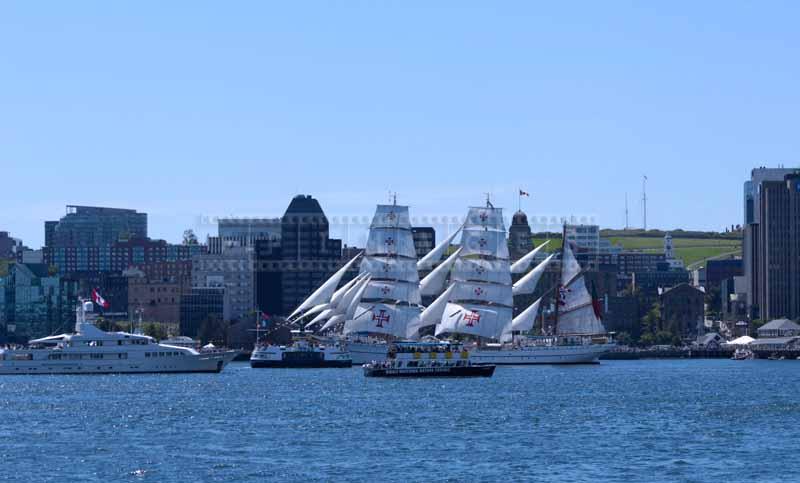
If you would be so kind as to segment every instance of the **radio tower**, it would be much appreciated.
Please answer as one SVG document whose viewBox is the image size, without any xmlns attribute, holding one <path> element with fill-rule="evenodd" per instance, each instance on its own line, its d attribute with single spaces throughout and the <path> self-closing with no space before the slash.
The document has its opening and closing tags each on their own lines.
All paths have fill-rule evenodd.
<svg viewBox="0 0 800 483">
<path fill-rule="evenodd" d="M 628 200 L 627 191 L 625 194 L 625 230 L 629 230 L 629 215 L 628 204 Z"/>
<path fill-rule="evenodd" d="M 644 175 L 642 185 L 643 186 L 642 190 L 643 212 L 643 227 L 646 232 L 647 229 L 647 202 L 646 187 L 646 183 L 648 179 L 646 175 Z"/>
</svg>

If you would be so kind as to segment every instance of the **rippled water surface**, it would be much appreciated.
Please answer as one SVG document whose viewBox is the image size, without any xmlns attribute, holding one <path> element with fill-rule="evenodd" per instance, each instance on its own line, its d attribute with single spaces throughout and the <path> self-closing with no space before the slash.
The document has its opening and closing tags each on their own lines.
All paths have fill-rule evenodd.
<svg viewBox="0 0 800 483">
<path fill-rule="evenodd" d="M 396 380 L 364 379 L 359 368 L 316 370 L 251 369 L 244 363 L 234 363 L 221 374 L 197 375 L 41 376 L 0 376 L 0 481 L 292 481 L 527 480 L 569 482 L 674 482 L 800 481 L 800 361 L 677 360 L 673 361 L 609 361 L 597 366 L 565 367 L 500 367 L 492 379 L 431 380 Z"/>
</svg>

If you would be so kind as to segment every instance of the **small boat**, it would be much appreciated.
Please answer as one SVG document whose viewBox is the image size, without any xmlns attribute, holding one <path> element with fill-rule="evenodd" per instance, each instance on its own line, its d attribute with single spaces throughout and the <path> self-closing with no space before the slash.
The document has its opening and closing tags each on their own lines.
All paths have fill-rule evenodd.
<svg viewBox="0 0 800 483">
<path fill-rule="evenodd" d="M 772 353 L 768 358 L 768 360 L 785 360 L 785 357 L 776 353 Z"/>
<path fill-rule="evenodd" d="M 362 366 L 365 377 L 410 378 L 435 377 L 491 377 L 495 371 L 496 365 L 476 364 L 470 360 L 469 352 L 463 349 L 459 344 L 446 342 L 431 343 L 411 342 L 397 342 L 390 347 L 387 361 L 369 363 Z"/>
<path fill-rule="evenodd" d="M 733 360 L 751 360 L 755 357 L 753 352 L 747 349 L 741 348 L 737 348 L 732 357 L 730 358 Z"/>
<path fill-rule="evenodd" d="M 264 344 L 256 345 L 250 359 L 251 367 L 256 368 L 347 368 L 352 367 L 352 359 L 348 352 L 338 345 L 326 345 L 319 343 L 309 334 L 301 330 L 292 330 L 293 342 L 289 345 Z"/>
</svg>

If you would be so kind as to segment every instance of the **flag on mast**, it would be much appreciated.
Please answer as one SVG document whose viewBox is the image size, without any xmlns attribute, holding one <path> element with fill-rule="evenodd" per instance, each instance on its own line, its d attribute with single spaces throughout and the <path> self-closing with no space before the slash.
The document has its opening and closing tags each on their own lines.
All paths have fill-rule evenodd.
<svg viewBox="0 0 800 483">
<path fill-rule="evenodd" d="M 98 288 L 93 288 L 91 294 L 93 302 L 104 309 L 108 309 L 110 307 L 110 303 L 103 298 L 100 293 Z"/>
</svg>

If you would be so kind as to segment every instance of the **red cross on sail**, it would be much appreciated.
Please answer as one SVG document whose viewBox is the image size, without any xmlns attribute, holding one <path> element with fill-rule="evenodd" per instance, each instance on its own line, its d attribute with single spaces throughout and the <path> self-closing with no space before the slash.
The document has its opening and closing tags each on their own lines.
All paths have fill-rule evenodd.
<svg viewBox="0 0 800 483">
<path fill-rule="evenodd" d="M 389 237 L 385 239 L 385 243 L 387 246 L 391 246 L 395 244 L 395 242 L 393 238 L 391 237 Z"/>
<path fill-rule="evenodd" d="M 372 320 L 376 322 L 376 327 L 383 328 L 383 324 L 390 322 L 390 315 L 386 313 L 386 309 L 381 309 L 377 314 L 373 311 Z"/>
<path fill-rule="evenodd" d="M 482 222 L 485 223 L 488 219 L 489 216 L 488 215 L 485 211 L 482 211 L 479 216 Z"/>
<path fill-rule="evenodd" d="M 383 295 L 388 295 L 391 291 L 391 287 L 387 285 L 383 285 L 380 290 Z"/>
<path fill-rule="evenodd" d="M 488 243 L 486 239 L 484 238 L 480 238 L 479 243 L 479 244 L 481 248 L 485 248 L 486 247 Z"/>
<path fill-rule="evenodd" d="M 475 323 L 479 323 L 481 317 L 480 313 L 472 311 L 465 315 L 463 319 L 466 323 L 467 328 L 468 327 L 474 327 Z"/>
<path fill-rule="evenodd" d="M 484 289 L 483 291 L 482 287 L 476 287 L 474 290 L 475 295 L 479 297 L 483 295 L 484 293 Z"/>
</svg>

